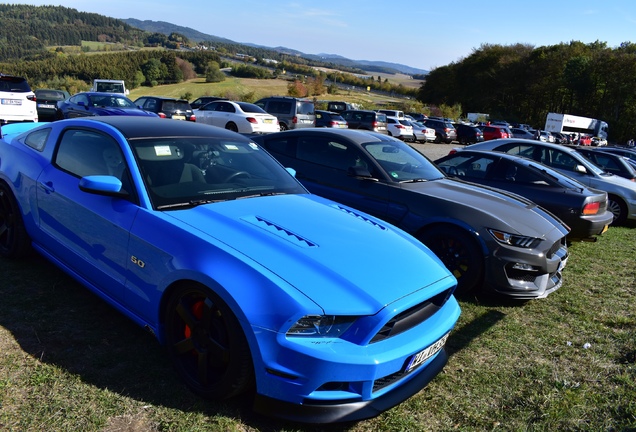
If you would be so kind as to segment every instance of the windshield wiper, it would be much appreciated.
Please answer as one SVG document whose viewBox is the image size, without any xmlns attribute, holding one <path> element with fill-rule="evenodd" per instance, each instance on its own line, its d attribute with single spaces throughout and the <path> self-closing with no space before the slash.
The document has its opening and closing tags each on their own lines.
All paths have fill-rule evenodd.
<svg viewBox="0 0 636 432">
<path fill-rule="evenodd" d="M 158 206 L 157 207 L 158 210 L 167 209 L 191 207 L 195 207 L 201 205 L 215 202 L 226 201 L 224 200 L 199 199 L 198 199 L 199 200 L 191 200 L 187 202 L 183 202 Z"/>
<path fill-rule="evenodd" d="M 405 180 L 398 182 L 401 183 L 410 183 L 425 182 L 429 181 L 428 179 L 420 178 L 416 178 L 414 179 Z"/>
<path fill-rule="evenodd" d="M 261 193 L 239 196 L 235 198 L 236 200 L 241 199 L 258 197 L 269 196 L 284 195 L 287 193 L 283 192 L 261 192 Z"/>
</svg>

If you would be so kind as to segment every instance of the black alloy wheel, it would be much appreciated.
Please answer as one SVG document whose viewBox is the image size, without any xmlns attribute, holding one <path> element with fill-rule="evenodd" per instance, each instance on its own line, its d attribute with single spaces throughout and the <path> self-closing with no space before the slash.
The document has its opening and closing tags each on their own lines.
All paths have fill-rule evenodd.
<svg viewBox="0 0 636 432">
<path fill-rule="evenodd" d="M 426 231 L 418 236 L 419 240 L 427 246 L 432 252 L 436 254 L 449 271 L 457 278 L 458 284 L 456 292 L 459 294 L 465 294 L 474 290 L 484 281 L 482 281 L 484 270 L 484 260 L 483 255 L 476 243 L 467 233 L 458 228 L 447 226 L 435 227 Z"/>
<path fill-rule="evenodd" d="M 166 341 L 170 356 L 179 376 L 194 393 L 206 399 L 226 399 L 245 392 L 253 383 L 254 375 L 250 350 L 244 333 L 235 315 L 220 297 L 207 288 L 197 284 L 178 287 L 169 299 L 165 317 Z"/>
</svg>

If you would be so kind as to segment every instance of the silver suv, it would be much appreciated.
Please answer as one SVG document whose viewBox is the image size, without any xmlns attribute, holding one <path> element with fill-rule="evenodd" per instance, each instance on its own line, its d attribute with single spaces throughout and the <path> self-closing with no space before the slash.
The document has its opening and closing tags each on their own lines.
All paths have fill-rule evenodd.
<svg viewBox="0 0 636 432">
<path fill-rule="evenodd" d="M 38 117 L 36 103 L 36 97 L 27 82 L 24 78 L 15 76 L 0 74 L 0 124 L 20 122 L 38 122 Z"/>
<path fill-rule="evenodd" d="M 254 103 L 263 109 L 267 112 L 277 117 L 281 131 L 299 128 L 315 127 L 315 106 L 312 100 L 291 97 L 273 96 L 261 99 Z"/>
</svg>

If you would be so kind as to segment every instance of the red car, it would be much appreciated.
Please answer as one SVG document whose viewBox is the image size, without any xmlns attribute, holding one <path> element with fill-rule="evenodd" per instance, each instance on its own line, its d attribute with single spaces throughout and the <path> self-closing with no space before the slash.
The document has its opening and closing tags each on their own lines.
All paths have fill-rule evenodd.
<svg viewBox="0 0 636 432">
<path fill-rule="evenodd" d="M 512 138 L 507 131 L 507 128 L 503 126 L 491 125 L 487 125 L 482 127 L 484 141 L 502 138 Z"/>
</svg>

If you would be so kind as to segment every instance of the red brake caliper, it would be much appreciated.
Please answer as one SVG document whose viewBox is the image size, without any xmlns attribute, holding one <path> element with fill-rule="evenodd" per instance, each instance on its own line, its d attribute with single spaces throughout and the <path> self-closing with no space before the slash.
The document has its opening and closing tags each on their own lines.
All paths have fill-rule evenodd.
<svg viewBox="0 0 636 432">
<path fill-rule="evenodd" d="M 204 301 L 203 300 L 199 300 L 192 305 L 192 307 L 191 311 L 195 318 L 200 319 L 201 319 L 203 312 Z M 190 338 L 191 336 L 191 331 L 190 327 L 186 325 L 184 330 L 184 334 L 185 338 Z"/>
</svg>

